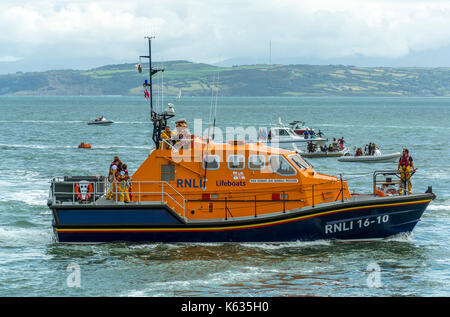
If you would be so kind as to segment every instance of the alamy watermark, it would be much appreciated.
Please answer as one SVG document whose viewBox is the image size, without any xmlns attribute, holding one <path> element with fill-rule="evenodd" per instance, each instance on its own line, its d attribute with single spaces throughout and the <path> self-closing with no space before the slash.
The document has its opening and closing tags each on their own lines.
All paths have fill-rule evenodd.
<svg viewBox="0 0 450 317">
<path fill-rule="evenodd" d="M 366 281 L 369 288 L 378 288 L 382 287 L 381 276 L 381 269 L 380 267 L 377 263 L 373 262 L 367 265 L 366 271 L 368 274 Z"/>
<path fill-rule="evenodd" d="M 69 274 L 66 279 L 66 283 L 67 287 L 74 288 L 72 287 L 80 288 L 81 286 L 81 270 L 80 265 L 79 265 L 75 263 L 71 263 L 67 266 L 66 271 L 70 273 Z"/>
</svg>

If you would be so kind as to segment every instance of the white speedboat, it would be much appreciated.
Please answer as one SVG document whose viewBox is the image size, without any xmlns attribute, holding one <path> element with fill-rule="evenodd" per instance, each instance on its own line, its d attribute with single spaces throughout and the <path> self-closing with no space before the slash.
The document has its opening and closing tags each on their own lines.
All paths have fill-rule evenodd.
<svg viewBox="0 0 450 317">
<path fill-rule="evenodd" d="M 306 138 L 295 133 L 292 128 L 283 125 L 279 117 L 279 125 L 270 128 L 268 134 L 265 129 L 260 129 L 259 134 L 259 141 L 266 144 L 267 146 L 276 147 L 284 149 L 292 150 L 294 144 L 297 146 L 305 147 L 310 140 L 311 142 L 319 145 L 323 145 L 329 140 L 325 138 L 315 137 L 310 137 Z"/>
<path fill-rule="evenodd" d="M 113 120 L 109 120 L 105 118 L 102 115 L 102 117 L 95 119 L 92 120 L 88 122 L 88 125 L 110 125 L 114 123 L 114 121 Z"/>
<path fill-rule="evenodd" d="M 381 152 L 376 150 L 375 155 L 364 155 L 358 156 L 350 155 L 346 155 L 342 157 L 338 158 L 338 161 L 343 162 L 363 162 L 368 163 L 389 162 L 395 162 L 401 155 L 401 153 L 399 152 L 388 154 L 381 154 Z"/>
</svg>

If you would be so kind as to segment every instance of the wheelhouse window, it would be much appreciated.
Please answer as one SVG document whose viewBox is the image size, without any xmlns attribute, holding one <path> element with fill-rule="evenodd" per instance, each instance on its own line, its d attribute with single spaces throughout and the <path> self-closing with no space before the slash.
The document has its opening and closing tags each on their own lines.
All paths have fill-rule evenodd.
<svg viewBox="0 0 450 317">
<path fill-rule="evenodd" d="M 207 170 L 215 170 L 219 169 L 220 165 L 220 159 L 218 155 L 205 155 L 203 158 L 203 168 Z"/>
<path fill-rule="evenodd" d="M 287 130 L 283 129 L 279 129 L 279 136 L 289 136 L 289 134 Z"/>
<path fill-rule="evenodd" d="M 291 161 L 297 166 L 301 169 L 306 169 L 311 166 L 299 155 L 297 154 L 293 154 L 288 156 Z"/>
<path fill-rule="evenodd" d="M 265 156 L 263 155 L 249 155 L 248 160 L 248 168 L 251 170 L 260 170 L 264 169 L 265 163 Z"/>
<path fill-rule="evenodd" d="M 271 170 L 276 173 L 283 176 L 292 176 L 296 175 L 296 171 L 289 162 L 289 161 L 284 158 L 283 156 L 279 155 L 271 155 L 269 158 L 269 165 Z"/>
<path fill-rule="evenodd" d="M 245 159 L 243 155 L 231 155 L 227 157 L 228 164 L 228 168 L 232 170 L 240 170 L 244 169 L 245 165 Z"/>
</svg>

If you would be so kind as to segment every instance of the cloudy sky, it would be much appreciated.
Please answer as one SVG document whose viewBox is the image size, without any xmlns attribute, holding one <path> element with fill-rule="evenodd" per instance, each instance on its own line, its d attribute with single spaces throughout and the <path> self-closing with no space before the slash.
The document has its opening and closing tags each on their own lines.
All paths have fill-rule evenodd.
<svg viewBox="0 0 450 317">
<path fill-rule="evenodd" d="M 268 63 L 271 55 L 271 63 L 344 64 L 367 66 L 450 66 L 450 1 L 444 0 L 311 0 L 156 0 L 110 0 L 106 1 L 84 0 L 0 0 L 0 73 L 23 71 L 39 71 L 53 69 L 85 69 L 112 63 L 137 62 L 137 56 L 145 54 L 147 48 L 144 36 L 150 34 L 156 36 L 153 45 L 154 59 L 160 61 L 179 59 L 225 65 L 251 63 Z"/>
</svg>

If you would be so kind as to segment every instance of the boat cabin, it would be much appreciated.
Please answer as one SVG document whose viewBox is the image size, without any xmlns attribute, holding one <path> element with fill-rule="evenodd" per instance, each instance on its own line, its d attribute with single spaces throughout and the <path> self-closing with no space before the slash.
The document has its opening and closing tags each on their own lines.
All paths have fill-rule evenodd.
<svg viewBox="0 0 450 317">
<path fill-rule="evenodd" d="M 278 138 L 281 139 L 286 139 L 299 138 L 299 137 L 291 128 L 285 127 L 273 127 L 271 128 L 270 128 L 268 136 L 272 139 Z"/>
<path fill-rule="evenodd" d="M 350 198 L 347 183 L 335 177 L 318 173 L 296 152 L 266 146 L 261 143 L 249 143 L 234 140 L 224 144 L 208 142 L 201 138 L 192 135 L 180 150 L 173 146 L 168 149 L 155 149 L 132 176 L 132 201 L 138 203 L 164 201 L 181 216 L 188 220 L 199 220 L 247 217 L 287 211 L 292 209 Z"/>
</svg>

